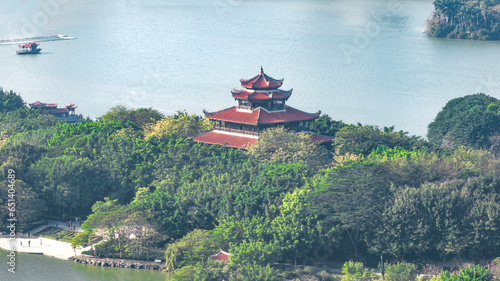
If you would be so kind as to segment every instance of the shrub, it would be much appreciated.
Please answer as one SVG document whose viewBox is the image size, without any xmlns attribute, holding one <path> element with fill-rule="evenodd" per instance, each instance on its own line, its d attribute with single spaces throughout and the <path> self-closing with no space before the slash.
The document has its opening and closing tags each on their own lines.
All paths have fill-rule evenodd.
<svg viewBox="0 0 500 281">
<path fill-rule="evenodd" d="M 344 275 L 341 280 L 344 281 L 369 281 L 378 279 L 374 273 L 373 274 L 373 270 L 369 270 L 365 269 L 362 263 L 358 262 L 349 261 L 344 264 L 342 268 L 342 272 Z"/>
<path fill-rule="evenodd" d="M 445 271 L 441 273 L 439 277 L 432 279 L 434 281 L 489 281 L 493 280 L 493 276 L 490 270 L 486 269 L 479 265 L 475 266 L 470 266 L 463 268 L 458 272 L 453 272 Z"/>
<path fill-rule="evenodd" d="M 262 281 L 279 281 L 283 280 L 282 274 L 278 271 L 272 268 L 267 263 L 267 266 L 262 266 L 255 262 L 249 263 L 243 264 L 238 266 L 238 272 L 235 278 L 231 278 L 230 280 L 234 280 L 253 281 L 257 280 Z"/>
<path fill-rule="evenodd" d="M 398 263 L 393 266 L 392 267 L 389 263 L 385 265 L 385 276 L 388 281 L 413 281 L 416 279 L 417 275 L 417 271 L 415 265 L 407 263 Z"/>
</svg>

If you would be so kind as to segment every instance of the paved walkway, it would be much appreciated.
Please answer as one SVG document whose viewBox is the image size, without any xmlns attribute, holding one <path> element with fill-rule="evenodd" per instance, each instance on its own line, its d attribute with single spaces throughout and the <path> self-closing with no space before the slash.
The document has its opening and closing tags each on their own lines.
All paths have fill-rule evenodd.
<svg viewBox="0 0 500 281">
<path fill-rule="evenodd" d="M 22 234 L 18 233 L 16 240 L 16 251 L 24 253 L 41 254 L 62 259 L 66 259 L 75 256 L 75 252 L 70 243 L 48 239 L 49 238 L 34 237 L 35 234 L 50 226 L 57 227 L 64 229 L 68 229 L 65 222 L 48 220 L 46 225 L 40 226 L 29 231 L 30 233 L 30 238 L 28 238 L 27 232 Z M 10 248 L 9 239 L 4 236 L 0 240 L 0 248 L 7 250 Z M 77 247 L 76 251 L 76 255 L 81 255 L 81 251 L 89 250 L 90 246 L 85 248 Z M 79 223 L 72 221 L 75 225 L 75 230 L 80 232 L 84 231 L 81 228 Z"/>
<path fill-rule="evenodd" d="M 64 229 L 69 229 L 69 228 L 66 224 L 66 222 L 50 220 L 47 220 L 47 224 L 40 226 L 29 231 L 31 234 L 35 234 L 49 227 L 56 227 Z M 71 221 L 71 229 L 75 230 L 79 232 L 83 232 L 82 228 L 81 230 L 80 222 Z M 27 232 L 23 233 L 23 235 L 27 235 L 28 230 Z M 73 225 L 74 225 L 74 229 L 73 229 Z"/>
</svg>

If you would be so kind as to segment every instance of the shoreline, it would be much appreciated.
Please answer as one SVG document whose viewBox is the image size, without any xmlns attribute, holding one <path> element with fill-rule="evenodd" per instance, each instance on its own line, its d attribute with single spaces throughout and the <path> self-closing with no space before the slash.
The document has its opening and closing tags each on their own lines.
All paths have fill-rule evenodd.
<svg viewBox="0 0 500 281">
<path fill-rule="evenodd" d="M 81 256 L 82 252 L 90 249 L 90 246 L 85 248 L 77 247 L 75 250 L 72 248 L 70 243 L 59 241 L 41 237 L 33 238 L 16 238 L 16 247 L 14 252 L 16 253 L 39 254 L 65 260 L 77 256 Z M 1 237 L 0 240 L 0 247 L 5 251 L 10 252 L 10 244 L 9 242 L 10 238 L 5 238 Z M 29 246 L 28 241 L 31 241 Z"/>
<path fill-rule="evenodd" d="M 65 222 L 51 220 L 47 220 L 46 224 L 35 228 L 29 231 L 33 237 L 27 238 L 26 234 L 20 233 L 16 233 L 15 244 L 15 253 L 40 254 L 66 260 L 71 257 L 80 256 L 82 252 L 90 249 L 90 246 L 83 248 L 80 246 L 74 250 L 71 245 L 71 243 L 59 241 L 47 238 L 37 236 L 36 234 L 48 227 L 57 227 L 63 229 L 67 229 Z M 0 248 L 8 252 L 11 252 L 10 239 L 10 235 L 0 235 Z M 75 221 L 71 222 L 76 225 L 74 231 L 82 232 L 80 222 L 76 223 Z"/>
</svg>

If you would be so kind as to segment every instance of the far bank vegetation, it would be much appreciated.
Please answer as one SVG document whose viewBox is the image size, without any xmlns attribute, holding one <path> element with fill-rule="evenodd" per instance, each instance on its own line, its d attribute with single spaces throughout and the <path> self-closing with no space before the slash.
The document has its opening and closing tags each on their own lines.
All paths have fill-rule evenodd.
<svg viewBox="0 0 500 281">
<path fill-rule="evenodd" d="M 427 33 L 432 36 L 459 39 L 484 40 L 500 40 L 500 0 L 471 1 L 463 0 L 434 0 L 435 11 L 432 18 L 428 22 L 428 26 Z"/>
</svg>

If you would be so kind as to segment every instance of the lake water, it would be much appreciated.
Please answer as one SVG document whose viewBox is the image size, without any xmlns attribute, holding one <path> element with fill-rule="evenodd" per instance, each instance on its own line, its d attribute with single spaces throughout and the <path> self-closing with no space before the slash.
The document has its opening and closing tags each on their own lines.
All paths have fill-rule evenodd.
<svg viewBox="0 0 500 281">
<path fill-rule="evenodd" d="M 42 101 L 63 104 L 72 101 L 85 116 L 97 117 L 105 113 L 110 107 L 121 104 L 130 107 L 153 107 L 168 115 L 180 109 L 201 115 L 203 109 L 214 111 L 235 105 L 229 90 L 240 87 L 239 79 L 254 77 L 263 65 L 266 73 L 277 79 L 285 78 L 283 89 L 295 89 L 287 104 L 309 112 L 320 110 L 335 119 L 346 122 L 390 126 L 421 136 L 426 136 L 427 126 L 449 99 L 479 92 L 500 98 L 500 42 L 480 42 L 431 38 L 421 33 L 433 9 L 432 0 L 358 0 L 262 1 L 221 0 L 177 1 L 157 0 L 71 1 L 67 0 L 15 1 L 0 0 L 2 7 L 0 11 L 0 39 L 59 34 L 75 36 L 78 40 L 46 42 L 41 43 L 42 54 L 34 56 L 16 56 L 17 45 L 0 46 L 0 86 L 20 92 L 27 102 Z"/>
<path fill-rule="evenodd" d="M 157 271 L 143 270 L 120 268 L 101 267 L 79 264 L 40 255 L 24 254 L 16 254 L 16 273 L 12 273 L 8 272 L 7 257 L 8 252 L 0 250 L 0 280 L 5 281 L 104 281 L 167 281 L 171 280 L 168 274 Z"/>
</svg>

